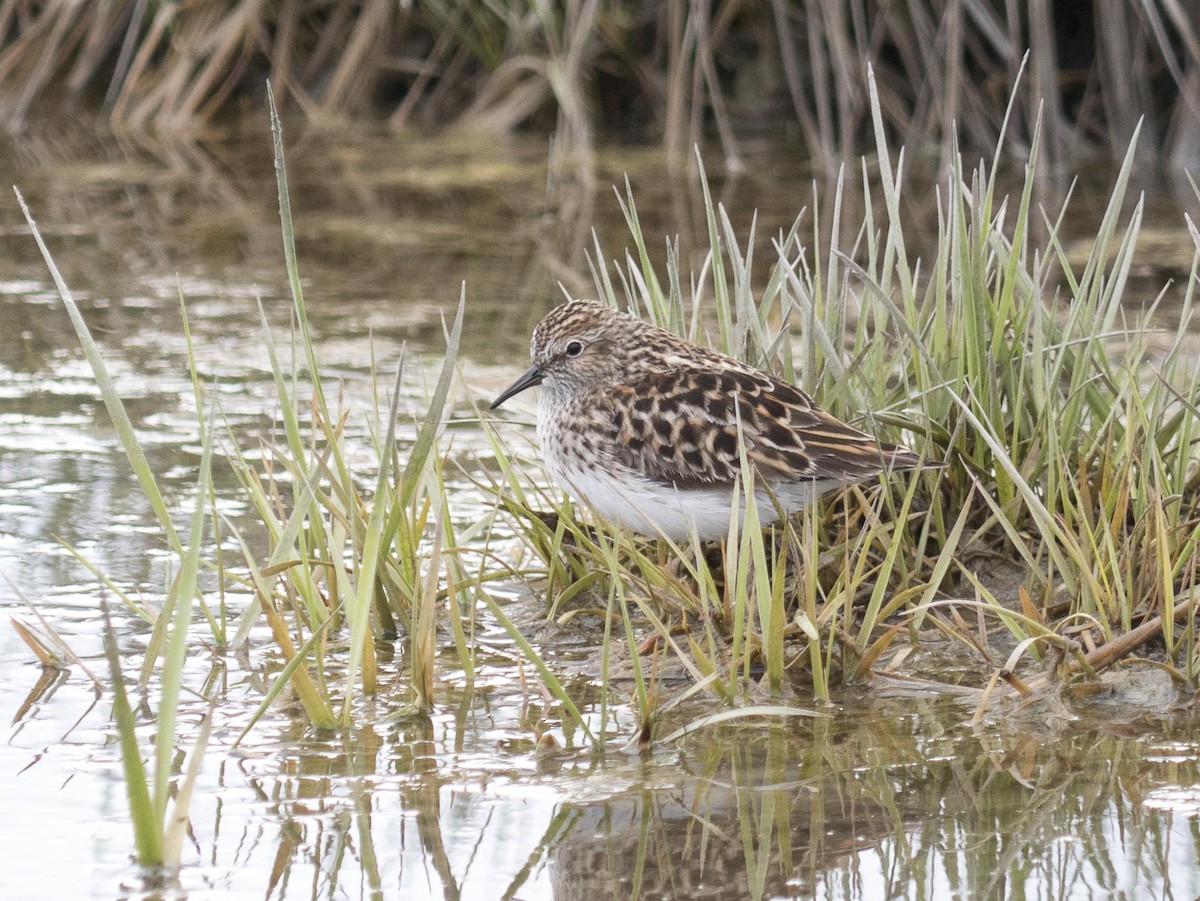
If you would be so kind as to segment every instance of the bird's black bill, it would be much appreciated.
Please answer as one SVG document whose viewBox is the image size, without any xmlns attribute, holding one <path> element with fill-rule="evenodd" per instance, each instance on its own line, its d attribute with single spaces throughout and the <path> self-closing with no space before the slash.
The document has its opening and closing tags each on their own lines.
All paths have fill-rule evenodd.
<svg viewBox="0 0 1200 901">
<path fill-rule="evenodd" d="M 529 388 L 540 385 L 543 380 L 543 374 L 537 365 L 533 365 L 515 382 L 498 396 L 491 404 L 490 409 L 495 410 L 505 401 L 515 395 Z"/>
</svg>

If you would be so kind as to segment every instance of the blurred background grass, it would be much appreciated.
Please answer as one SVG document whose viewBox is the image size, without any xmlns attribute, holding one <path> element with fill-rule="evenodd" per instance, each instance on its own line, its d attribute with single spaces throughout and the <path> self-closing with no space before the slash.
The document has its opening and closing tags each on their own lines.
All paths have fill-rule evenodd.
<svg viewBox="0 0 1200 901">
<path fill-rule="evenodd" d="M 597 141 L 660 143 L 673 163 L 683 164 L 706 129 L 717 133 L 729 168 L 745 166 L 740 142 L 760 132 L 793 134 L 826 169 L 868 145 L 872 135 L 865 73 L 868 62 L 878 74 L 880 108 L 889 139 L 911 148 L 948 147 L 953 134 L 965 150 L 994 149 L 1010 94 L 1017 91 L 1010 141 L 1027 145 L 1040 104 L 1044 104 L 1043 157 L 1051 164 L 1096 150 L 1120 159 L 1139 120 L 1145 118 L 1139 153 L 1189 165 L 1200 159 L 1200 17 L 1194 4 L 1167 0 L 1010 3 L 1003 0 L 902 0 L 890 3 L 832 0 L 566 0 L 404 0 L 154 3 L 143 0 L 0 0 L 0 118 L 12 129 L 50 108 L 99 109 L 119 131 L 195 132 L 249 104 L 259 112 L 265 81 L 271 79 L 284 113 L 318 121 L 348 117 L 384 120 L 393 128 L 450 126 L 488 132 L 530 129 L 557 134 L 558 151 L 587 154 Z M 1029 73 L 1018 85 L 1017 73 L 1028 50 Z"/>
</svg>

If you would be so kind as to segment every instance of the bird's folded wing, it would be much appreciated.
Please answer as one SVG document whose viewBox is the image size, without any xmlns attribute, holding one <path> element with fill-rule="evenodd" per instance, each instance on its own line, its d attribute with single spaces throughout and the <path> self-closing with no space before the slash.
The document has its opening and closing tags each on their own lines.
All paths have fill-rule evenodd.
<svg viewBox="0 0 1200 901">
<path fill-rule="evenodd" d="M 787 483 L 815 479 L 853 482 L 892 467 L 903 469 L 916 465 L 916 456 L 892 445 L 887 445 L 821 411 L 801 389 L 748 368 L 718 371 L 698 367 L 694 370 L 645 373 L 613 390 L 616 410 L 613 423 L 617 462 L 654 481 L 683 488 L 731 484 L 741 472 L 738 445 L 739 419 L 749 461 L 759 477 L 770 483 Z"/>
</svg>

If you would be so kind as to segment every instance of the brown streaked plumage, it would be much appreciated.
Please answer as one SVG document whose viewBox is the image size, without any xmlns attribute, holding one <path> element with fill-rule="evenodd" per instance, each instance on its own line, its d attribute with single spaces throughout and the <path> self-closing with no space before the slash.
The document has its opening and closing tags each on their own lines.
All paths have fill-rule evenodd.
<svg viewBox="0 0 1200 901">
<path fill-rule="evenodd" d="M 801 389 L 725 355 L 701 347 L 605 305 L 590 301 L 571 301 L 550 311 L 535 328 L 531 345 L 532 366 L 492 404 L 492 410 L 518 392 L 539 384 L 538 433 L 547 469 L 559 486 L 606 518 L 639 532 L 685 540 L 693 527 L 705 541 L 725 535 L 737 498 L 733 492 L 741 471 L 738 443 L 739 429 L 758 484 L 767 486 L 788 513 L 796 512 L 826 490 L 860 481 L 890 470 L 912 470 L 921 466 L 921 458 L 902 446 L 883 443 L 822 411 Z M 763 524 L 777 519 L 777 509 L 767 492 L 760 492 L 756 502 Z"/>
</svg>

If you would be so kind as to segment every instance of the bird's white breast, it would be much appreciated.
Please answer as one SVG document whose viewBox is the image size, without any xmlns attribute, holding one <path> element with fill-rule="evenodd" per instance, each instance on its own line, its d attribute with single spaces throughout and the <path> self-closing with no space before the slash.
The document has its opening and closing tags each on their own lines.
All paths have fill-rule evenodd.
<svg viewBox="0 0 1200 901">
<path fill-rule="evenodd" d="M 585 505 L 610 522 L 644 535 L 663 535 L 677 542 L 688 541 L 692 528 L 705 542 L 727 536 L 736 501 L 739 528 L 744 518 L 743 499 L 740 488 L 735 494 L 733 485 L 682 489 L 658 483 L 612 461 L 611 454 L 586 463 L 577 436 L 568 433 L 561 413 L 544 393 L 538 411 L 538 433 L 547 472 L 556 484 L 568 492 L 574 500 Z M 827 482 L 803 482 L 772 486 L 779 502 L 789 514 L 798 511 L 832 485 Z M 777 521 L 778 509 L 766 492 L 756 492 L 756 502 L 760 523 L 766 525 Z"/>
</svg>

